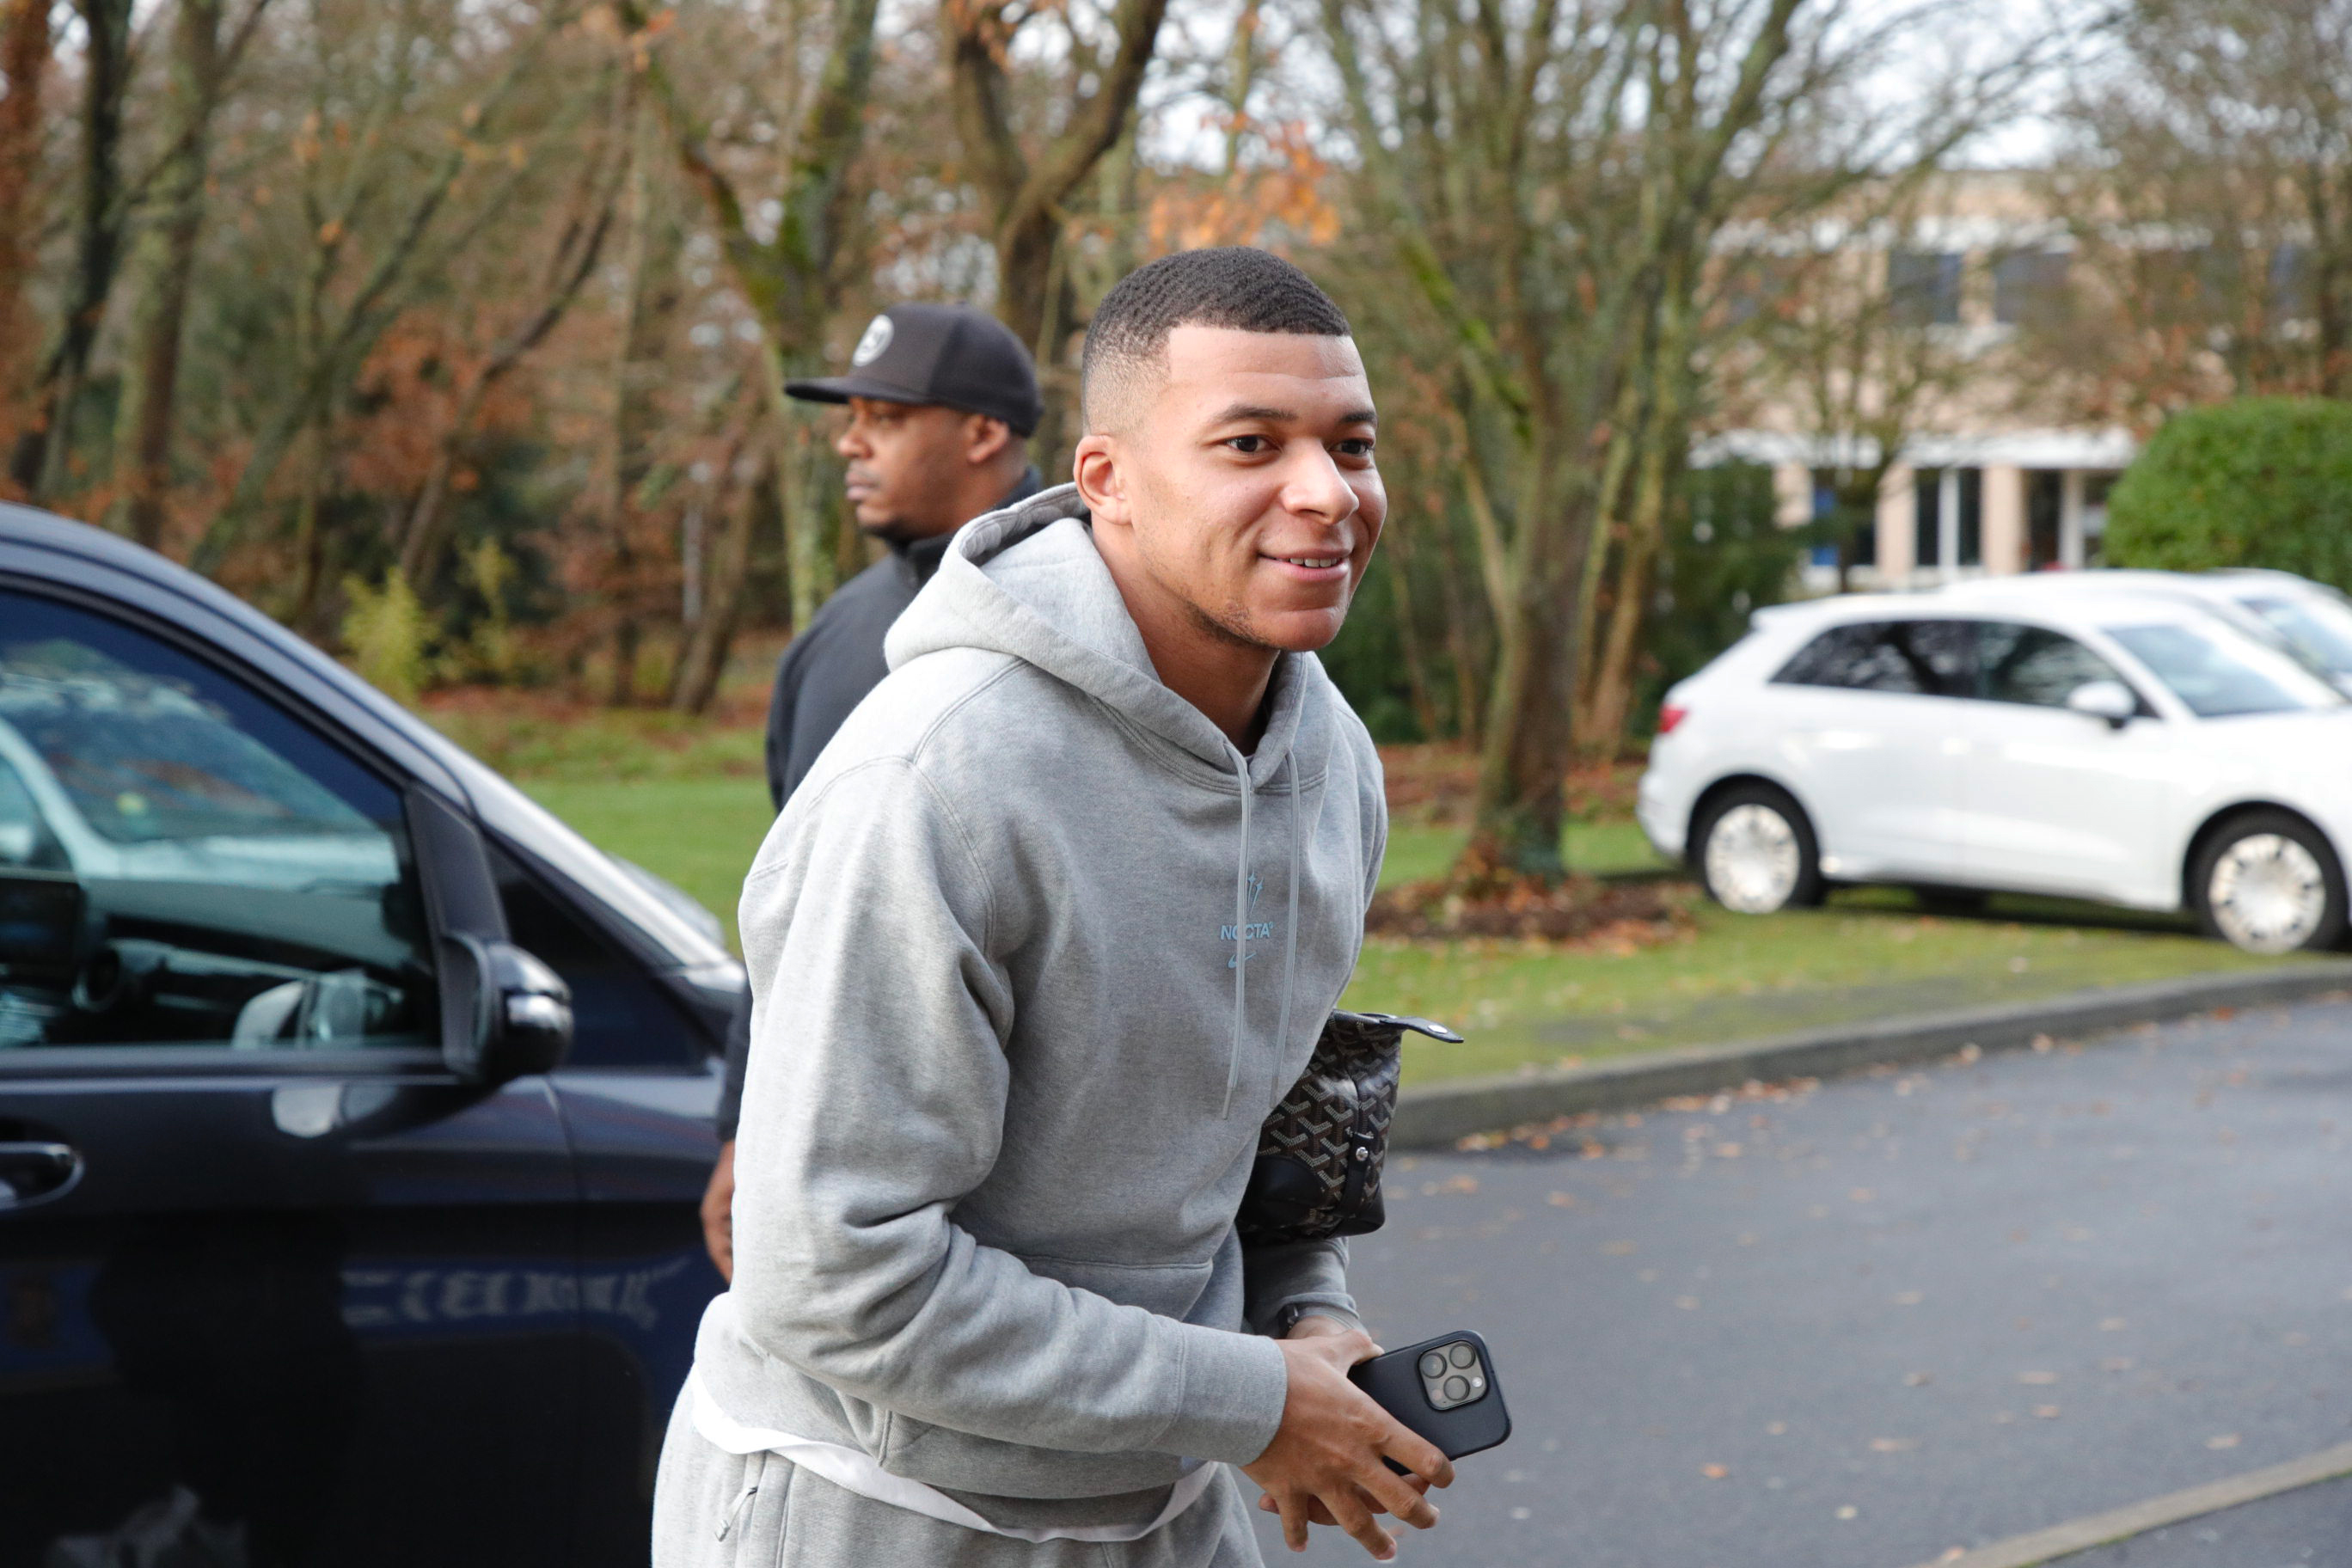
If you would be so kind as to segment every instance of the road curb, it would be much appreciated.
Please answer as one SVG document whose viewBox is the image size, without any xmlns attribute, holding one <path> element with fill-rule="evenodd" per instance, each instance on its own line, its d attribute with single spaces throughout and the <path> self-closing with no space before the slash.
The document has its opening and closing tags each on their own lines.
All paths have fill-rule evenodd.
<svg viewBox="0 0 2352 1568">
<path fill-rule="evenodd" d="M 1400 1095 L 1390 1142 L 1402 1148 L 1444 1148 L 1465 1137 L 1570 1114 L 1635 1108 L 1667 1099 L 1736 1089 L 1748 1082 L 1825 1077 L 1878 1065 L 1897 1065 L 1937 1058 L 1972 1045 L 1986 1052 L 2028 1047 L 2037 1036 L 2074 1037 L 2175 1018 L 2221 1007 L 2278 1005 L 2352 989 L 2352 962 L 2331 959 L 2250 973 L 2197 975 L 2131 985 L 2094 988 L 2036 1000 L 1809 1030 L 1722 1045 L 1676 1048 L 1619 1062 L 1408 1087 Z"/>
</svg>

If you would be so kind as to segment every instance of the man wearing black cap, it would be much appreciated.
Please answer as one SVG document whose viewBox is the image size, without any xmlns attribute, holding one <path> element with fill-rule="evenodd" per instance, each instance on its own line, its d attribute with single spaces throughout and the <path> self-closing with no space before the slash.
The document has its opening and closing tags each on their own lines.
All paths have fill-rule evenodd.
<svg viewBox="0 0 2352 1568">
<path fill-rule="evenodd" d="M 1043 403 L 1030 354 L 1006 327 L 984 312 L 956 306 L 906 304 L 888 309 L 870 321 L 854 349 L 846 375 L 788 381 L 785 391 L 796 399 L 847 405 L 851 419 L 834 445 L 845 462 L 845 490 L 859 530 L 887 545 L 891 552 L 837 590 L 788 647 L 777 669 L 766 736 L 766 767 L 772 800 L 779 811 L 843 721 L 886 674 L 884 636 L 937 568 L 956 529 L 974 518 L 1026 499 L 1041 488 L 1023 445 L 1042 416 Z M 732 1142 L 740 1102 L 748 1029 L 748 999 L 730 1033 L 726 1084 L 717 1119 L 722 1148 L 701 1208 L 707 1243 L 721 1272 L 731 1277 Z"/>
</svg>

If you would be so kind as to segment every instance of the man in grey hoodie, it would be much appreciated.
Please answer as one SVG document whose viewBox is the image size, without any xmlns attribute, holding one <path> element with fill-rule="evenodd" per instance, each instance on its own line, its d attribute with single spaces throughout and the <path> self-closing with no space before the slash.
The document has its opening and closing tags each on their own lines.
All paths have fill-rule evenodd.
<svg viewBox="0 0 2352 1568">
<path fill-rule="evenodd" d="M 1259 1560 L 1234 1468 L 1256 1479 L 1297 1549 L 1313 1521 L 1339 1524 L 1383 1561 L 1395 1552 L 1379 1512 L 1426 1529 L 1451 1466 L 1346 1381 L 1347 1367 L 1372 1352 L 1346 1288 L 1342 1242 L 1244 1249 L 1234 1225 L 1263 1120 L 1300 1071 L 1355 963 L 1387 830 L 1377 753 L 1312 654 L 1336 636 L 1384 520 L 1370 390 L 1343 315 L 1301 272 L 1259 250 L 1181 252 L 1138 270 L 1108 296 L 1088 330 L 1076 481 L 968 524 L 887 641 L 891 673 L 850 716 L 776 823 L 746 883 L 740 919 L 756 1004 L 737 1159 L 734 1280 L 709 1310 L 666 1446 L 655 1506 L 656 1568 L 755 1562 L 866 1568 L 1248 1568 Z"/>
</svg>

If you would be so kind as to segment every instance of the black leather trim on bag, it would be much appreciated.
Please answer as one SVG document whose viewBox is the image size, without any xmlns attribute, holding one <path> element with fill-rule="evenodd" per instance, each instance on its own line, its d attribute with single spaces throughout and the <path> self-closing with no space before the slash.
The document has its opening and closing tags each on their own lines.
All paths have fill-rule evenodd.
<svg viewBox="0 0 2352 1568">
<path fill-rule="evenodd" d="M 1457 1044 L 1463 1037 L 1425 1018 L 1335 1010 L 1327 1021 L 1306 1071 L 1265 1121 L 1236 1226 L 1245 1245 L 1276 1245 L 1366 1234 L 1380 1228 L 1385 1218 L 1381 1183 L 1399 1085 L 1402 1037 L 1408 1030 Z"/>
</svg>

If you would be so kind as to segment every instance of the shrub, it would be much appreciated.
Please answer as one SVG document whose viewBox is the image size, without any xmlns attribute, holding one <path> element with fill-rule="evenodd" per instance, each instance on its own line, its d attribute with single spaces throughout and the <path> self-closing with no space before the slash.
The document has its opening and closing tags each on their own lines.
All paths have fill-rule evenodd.
<svg viewBox="0 0 2352 1568">
<path fill-rule="evenodd" d="M 2286 570 L 2352 591 L 2352 404 L 2315 399 L 2251 398 L 2179 414 L 2159 429 L 2112 492 L 2104 551 L 2110 564 L 2187 571 L 2228 567 L 2265 567 Z"/>
<path fill-rule="evenodd" d="M 427 645 L 433 636 L 433 624 L 402 574 L 395 569 L 387 574 L 383 588 L 373 591 L 358 576 L 346 577 L 343 587 L 351 606 L 341 626 L 342 639 L 351 652 L 352 667 L 362 677 L 402 703 L 413 704 L 426 681 L 428 671 Z"/>
</svg>

